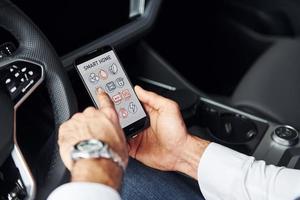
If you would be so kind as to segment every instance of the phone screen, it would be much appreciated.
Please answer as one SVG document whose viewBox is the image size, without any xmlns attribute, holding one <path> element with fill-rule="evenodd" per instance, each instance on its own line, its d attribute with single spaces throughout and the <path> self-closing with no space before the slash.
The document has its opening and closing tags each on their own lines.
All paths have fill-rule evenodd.
<svg viewBox="0 0 300 200">
<path fill-rule="evenodd" d="M 113 101 L 120 120 L 120 124 L 122 128 L 127 130 L 127 132 L 135 132 L 143 127 L 137 127 L 137 125 L 144 126 L 147 116 L 140 102 L 137 97 L 127 76 L 113 49 L 106 47 L 106 50 L 98 51 L 94 52 L 87 56 L 82 58 L 75 62 L 76 67 L 85 85 L 88 90 L 91 97 L 98 108 L 101 104 L 97 98 L 97 90 L 100 86 L 101 89 L 106 91 Z M 134 125 L 137 121 L 139 124 Z"/>
</svg>

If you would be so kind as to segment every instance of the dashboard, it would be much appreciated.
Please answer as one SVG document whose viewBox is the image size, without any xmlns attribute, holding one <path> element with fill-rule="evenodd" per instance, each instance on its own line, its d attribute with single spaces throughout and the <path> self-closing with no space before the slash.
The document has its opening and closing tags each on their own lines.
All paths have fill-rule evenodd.
<svg viewBox="0 0 300 200">
<path fill-rule="evenodd" d="M 25 1 L 21 0 L 11 0 L 15 4 L 25 12 L 42 31 L 50 41 L 60 56 L 62 56 L 106 34 L 130 22 L 129 17 L 129 0 L 102 0 L 98 1 L 92 0 L 79 1 L 63 0 L 29 0 Z"/>
</svg>

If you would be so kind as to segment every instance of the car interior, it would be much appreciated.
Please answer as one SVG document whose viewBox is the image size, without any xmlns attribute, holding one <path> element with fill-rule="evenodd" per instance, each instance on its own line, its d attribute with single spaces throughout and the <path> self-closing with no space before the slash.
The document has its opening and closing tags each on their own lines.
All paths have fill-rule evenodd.
<svg viewBox="0 0 300 200">
<path fill-rule="evenodd" d="M 197 136 L 223 145 L 271 164 L 300 170 L 300 145 L 298 141 L 300 125 L 300 39 L 300 2 L 291 0 L 216 0 L 197 2 L 151 0 L 95 1 L 46 0 L 42 1 L 32 0 L 0 0 L 0 120 L 0 167 L 0 199 L 46 199 L 53 189 L 69 180 L 69 175 L 60 159 L 57 144 L 57 132 L 59 125 L 75 113 L 94 105 L 74 66 L 75 59 L 103 46 L 110 45 L 115 49 L 133 85 L 137 84 L 147 89 L 174 100 L 179 104 L 184 119 L 190 132 Z"/>
</svg>

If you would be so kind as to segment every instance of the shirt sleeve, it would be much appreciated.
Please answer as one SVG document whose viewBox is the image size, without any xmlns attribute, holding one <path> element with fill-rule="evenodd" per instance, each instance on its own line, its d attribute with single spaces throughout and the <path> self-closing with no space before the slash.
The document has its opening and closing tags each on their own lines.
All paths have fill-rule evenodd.
<svg viewBox="0 0 300 200">
<path fill-rule="evenodd" d="M 200 161 L 198 168 L 198 180 L 201 191 L 206 200 L 239 200 L 243 199 L 248 200 L 294 200 L 300 197 L 300 170 L 290 169 L 282 167 L 277 167 L 273 165 L 266 165 L 264 161 L 255 161 L 254 157 L 247 156 L 215 143 L 211 143 L 205 151 Z"/>
<path fill-rule="evenodd" d="M 61 186 L 56 189 L 49 195 L 48 200 L 62 200 L 64 199 L 81 200 L 121 200 L 121 199 L 118 193 L 113 189 L 112 188 L 102 184 L 92 183 L 76 182 L 72 182 L 74 183 L 68 183 Z"/>
</svg>

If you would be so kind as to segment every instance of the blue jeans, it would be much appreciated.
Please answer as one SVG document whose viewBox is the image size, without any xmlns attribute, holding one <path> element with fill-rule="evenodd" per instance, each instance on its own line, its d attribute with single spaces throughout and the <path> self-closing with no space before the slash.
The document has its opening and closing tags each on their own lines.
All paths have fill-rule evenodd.
<svg viewBox="0 0 300 200">
<path fill-rule="evenodd" d="M 122 200 L 195 200 L 204 200 L 204 199 L 199 189 L 198 182 L 187 177 L 177 173 L 173 172 L 164 172 L 160 171 L 147 167 L 139 162 L 133 159 L 131 159 L 125 174 L 121 191 Z"/>
</svg>

